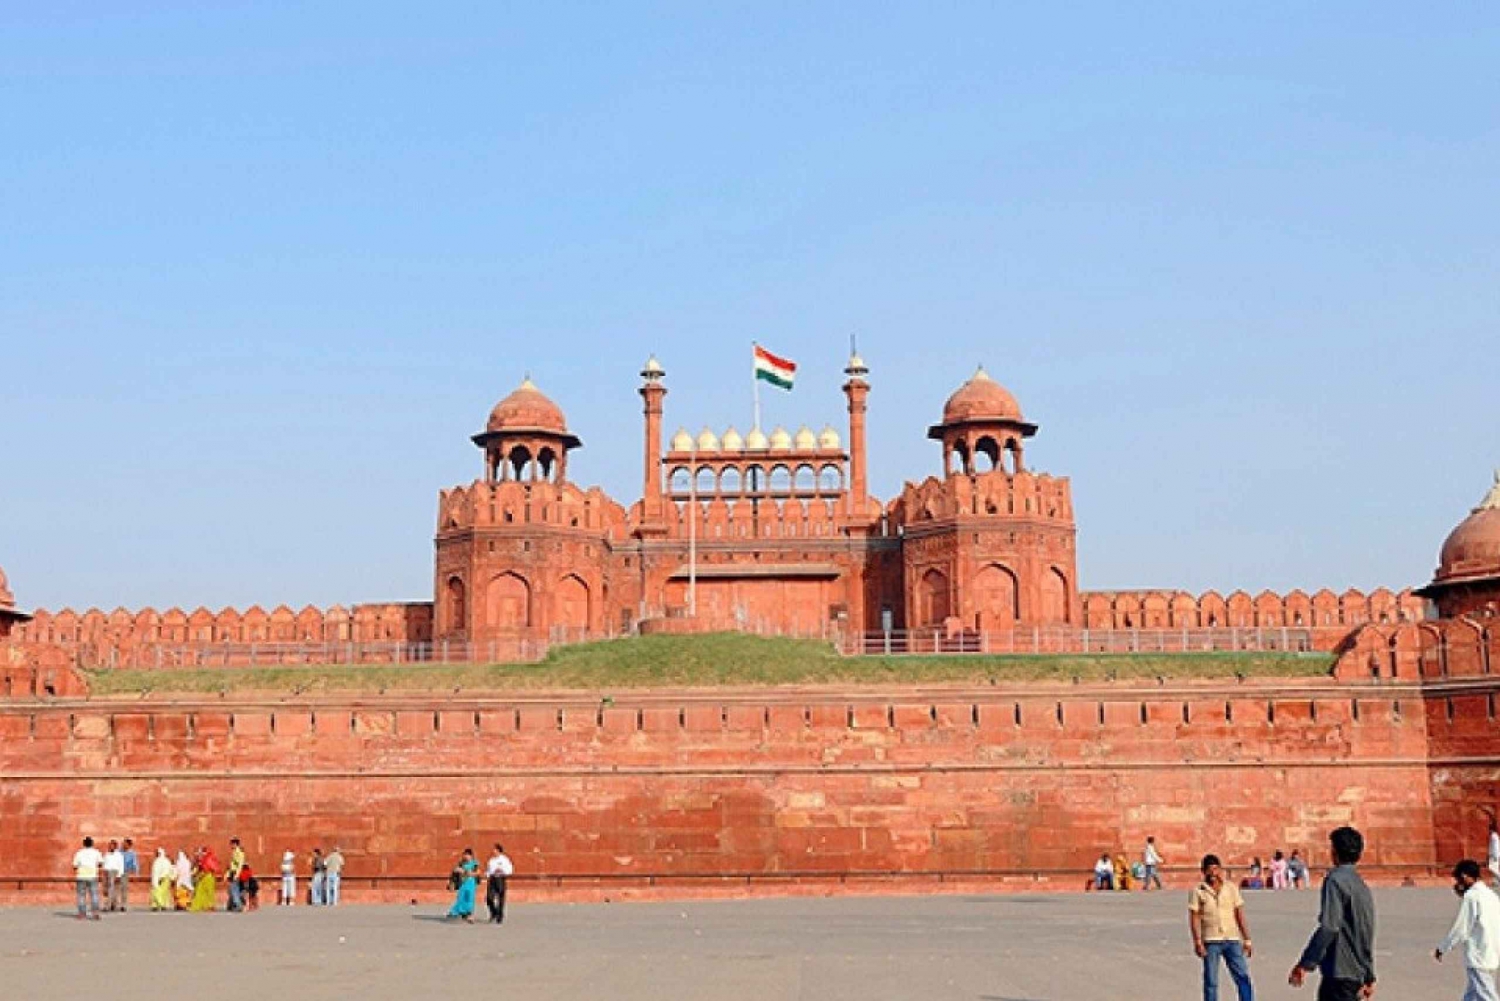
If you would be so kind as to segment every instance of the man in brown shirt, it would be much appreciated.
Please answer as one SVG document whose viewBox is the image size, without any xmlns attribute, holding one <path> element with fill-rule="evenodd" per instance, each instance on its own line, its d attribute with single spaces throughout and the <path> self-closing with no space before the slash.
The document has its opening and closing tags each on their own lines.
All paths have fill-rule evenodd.
<svg viewBox="0 0 1500 1001">
<path fill-rule="evenodd" d="M 1225 878 L 1217 855 L 1205 855 L 1201 864 L 1203 880 L 1189 895 L 1188 918 L 1196 955 L 1203 961 L 1203 1001 L 1218 1001 L 1219 964 L 1222 958 L 1235 982 L 1239 1001 L 1253 1001 L 1254 993 L 1247 962 L 1253 950 L 1242 897 L 1237 887 Z"/>
</svg>

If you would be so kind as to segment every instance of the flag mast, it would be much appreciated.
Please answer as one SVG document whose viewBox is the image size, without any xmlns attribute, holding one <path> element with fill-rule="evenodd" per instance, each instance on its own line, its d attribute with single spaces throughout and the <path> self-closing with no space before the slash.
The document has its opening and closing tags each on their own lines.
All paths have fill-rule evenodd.
<svg viewBox="0 0 1500 1001">
<path fill-rule="evenodd" d="M 758 347 L 758 342 L 752 340 L 752 383 L 753 405 L 753 416 L 752 429 L 759 429 L 761 425 L 761 410 L 759 390 L 759 379 L 754 362 L 755 356 L 755 351 Z"/>
</svg>

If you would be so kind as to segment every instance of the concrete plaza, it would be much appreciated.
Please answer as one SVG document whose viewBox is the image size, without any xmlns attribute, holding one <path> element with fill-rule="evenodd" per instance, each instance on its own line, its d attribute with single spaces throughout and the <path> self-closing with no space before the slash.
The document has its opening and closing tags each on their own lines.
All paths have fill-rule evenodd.
<svg viewBox="0 0 1500 1001">
<path fill-rule="evenodd" d="M 117 1001 L 156 1001 L 187 997 L 320 999 L 484 996 L 635 1001 L 738 999 L 1047 1001 L 1196 999 L 1200 965 L 1190 952 L 1183 887 L 1156 894 L 800 898 L 737 901 L 513 906 L 503 927 L 445 923 L 441 907 L 347 906 L 336 909 L 265 909 L 251 915 L 109 914 L 99 923 L 76 922 L 65 907 L 0 910 L 0 997 L 26 999 L 98 996 Z M 1381 998 L 1435 1000 L 1462 995 L 1461 957 L 1435 965 L 1430 953 L 1456 912 L 1458 900 L 1446 889 L 1377 890 L 1380 928 L 1377 956 Z M 1252 964 L 1259 999 L 1314 998 L 1315 986 L 1294 992 L 1283 979 L 1317 915 L 1317 891 L 1250 894 L 1248 906 L 1257 952 Z M 1221 997 L 1234 997 L 1226 976 Z"/>
</svg>

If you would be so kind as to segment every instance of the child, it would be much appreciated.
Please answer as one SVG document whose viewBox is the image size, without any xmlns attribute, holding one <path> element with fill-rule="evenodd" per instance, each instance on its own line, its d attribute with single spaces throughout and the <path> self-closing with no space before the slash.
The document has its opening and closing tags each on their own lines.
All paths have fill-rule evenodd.
<svg viewBox="0 0 1500 1001">
<path fill-rule="evenodd" d="M 244 903 L 244 909 L 248 911 L 258 910 L 258 902 L 259 882 L 252 872 L 250 864 L 246 863 L 241 867 L 238 878 L 241 890 L 241 898 Z"/>
</svg>

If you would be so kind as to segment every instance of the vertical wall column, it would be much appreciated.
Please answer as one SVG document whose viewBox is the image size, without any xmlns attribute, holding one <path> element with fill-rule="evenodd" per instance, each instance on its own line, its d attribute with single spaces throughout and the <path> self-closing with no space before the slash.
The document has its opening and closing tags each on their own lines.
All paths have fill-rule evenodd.
<svg viewBox="0 0 1500 1001">
<path fill-rule="evenodd" d="M 862 513 L 866 507 L 867 489 L 866 444 L 865 418 L 869 388 L 866 379 L 868 370 L 859 356 L 855 353 L 850 359 L 845 371 L 848 380 L 843 387 L 848 400 L 850 473 L 849 486 L 846 501 L 848 514 L 855 515 Z"/>
<path fill-rule="evenodd" d="M 648 360 L 641 373 L 644 382 L 639 391 L 644 402 L 644 437 L 643 520 L 649 524 L 659 524 L 663 516 L 662 464 L 661 445 L 661 424 L 663 412 L 663 401 L 668 389 L 660 382 L 666 373 L 654 357 Z"/>
</svg>

